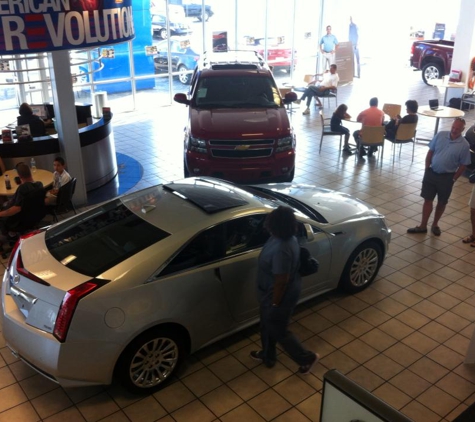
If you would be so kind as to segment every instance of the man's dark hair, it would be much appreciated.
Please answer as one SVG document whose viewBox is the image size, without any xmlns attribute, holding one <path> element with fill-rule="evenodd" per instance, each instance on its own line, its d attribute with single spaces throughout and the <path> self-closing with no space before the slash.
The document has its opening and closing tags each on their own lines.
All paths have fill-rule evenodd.
<svg viewBox="0 0 475 422">
<path fill-rule="evenodd" d="M 330 67 L 335 69 L 336 71 L 337 69 L 337 65 L 336 64 L 332 64 Z"/>
<path fill-rule="evenodd" d="M 418 104 L 416 100 L 407 100 L 405 104 L 408 110 L 413 113 L 417 113 L 418 108 Z"/>
<path fill-rule="evenodd" d="M 58 156 L 59 157 L 55 157 L 54 160 L 55 162 L 59 162 L 63 167 L 65 165 L 65 161 L 62 157 Z"/>
<path fill-rule="evenodd" d="M 374 98 L 371 98 L 369 103 L 371 107 L 372 106 L 378 106 L 378 98 L 376 97 L 372 97 Z"/>
<path fill-rule="evenodd" d="M 267 216 L 265 221 L 264 226 L 272 235 L 283 240 L 286 240 L 296 234 L 297 228 L 297 221 L 294 214 L 293 210 L 291 208 L 284 206 L 280 206 L 274 210 Z"/>
<path fill-rule="evenodd" d="M 19 108 L 19 114 L 22 116 L 26 116 L 33 115 L 33 111 L 31 107 L 28 103 L 22 103 Z"/>
<path fill-rule="evenodd" d="M 29 178 L 31 177 L 31 173 L 30 168 L 27 164 L 23 163 L 19 163 L 16 165 L 16 169 L 18 174 L 20 178 L 25 179 Z"/>
</svg>

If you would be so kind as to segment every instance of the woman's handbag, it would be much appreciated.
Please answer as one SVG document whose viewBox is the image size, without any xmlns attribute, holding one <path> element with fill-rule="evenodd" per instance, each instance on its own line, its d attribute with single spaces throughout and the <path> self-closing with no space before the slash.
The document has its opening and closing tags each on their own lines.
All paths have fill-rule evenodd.
<svg viewBox="0 0 475 422">
<path fill-rule="evenodd" d="M 307 276 L 313 274 L 317 272 L 319 268 L 319 264 L 318 260 L 311 256 L 310 252 L 305 247 L 300 247 L 300 261 L 299 274 L 302 276 Z"/>
</svg>

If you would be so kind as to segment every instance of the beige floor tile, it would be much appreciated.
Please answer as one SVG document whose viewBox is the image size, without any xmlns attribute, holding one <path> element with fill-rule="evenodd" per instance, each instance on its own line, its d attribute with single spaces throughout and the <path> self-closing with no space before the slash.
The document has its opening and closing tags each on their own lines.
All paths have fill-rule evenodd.
<svg viewBox="0 0 475 422">
<path fill-rule="evenodd" d="M 87 421 L 95 421 L 108 416 L 114 413 L 119 410 L 117 405 L 108 394 L 104 393 L 100 394 L 77 404 L 77 406 Z M 37 407 L 35 403 L 45 396 L 42 396 L 32 401 L 36 409 Z M 55 397 L 50 393 L 47 394 L 51 394 L 51 397 Z"/>
<path fill-rule="evenodd" d="M 293 375 L 273 387 L 281 396 L 294 406 L 299 403 L 316 393 L 316 389 L 312 387 L 300 377 L 297 375 Z M 305 375 L 305 379 L 309 378 Z"/>
<path fill-rule="evenodd" d="M 343 298 L 336 301 L 337 305 L 352 314 L 355 314 L 366 308 L 370 306 L 367 302 L 361 300 L 354 296 L 347 296 Z"/>
<path fill-rule="evenodd" d="M 414 283 L 407 287 L 406 289 L 411 292 L 418 295 L 419 296 L 425 298 L 427 298 L 438 292 L 438 289 L 435 288 L 423 282 L 419 281 L 419 282 Z"/>
<path fill-rule="evenodd" d="M 9 366 L 5 366 L 1 368 L 0 369 L 0 390 L 5 387 L 15 384 L 17 380 L 12 373 Z"/>
<path fill-rule="evenodd" d="M 430 272 L 420 267 L 415 264 L 412 264 L 400 270 L 403 273 L 417 280 L 420 280 L 430 274 Z"/>
<path fill-rule="evenodd" d="M 423 300 L 424 299 L 420 296 L 411 292 L 406 289 L 402 289 L 394 294 L 390 297 L 408 307 L 411 307 Z"/>
<path fill-rule="evenodd" d="M 443 291 L 439 291 L 427 299 L 429 300 L 429 301 L 447 310 L 451 309 L 452 308 L 460 303 L 460 300 L 451 295 L 446 293 Z"/>
<path fill-rule="evenodd" d="M 383 353 L 394 361 L 400 364 L 405 367 L 407 367 L 411 365 L 422 357 L 423 355 L 410 347 L 407 346 L 402 343 L 398 343 L 384 351 Z"/>
<path fill-rule="evenodd" d="M 391 379 L 389 382 L 405 393 L 413 398 L 417 397 L 423 392 L 429 388 L 432 384 L 423 378 L 409 370 L 404 370 Z"/>
<path fill-rule="evenodd" d="M 273 386 L 292 375 L 297 369 L 297 365 L 295 365 L 295 369 L 293 371 L 278 361 L 273 368 L 268 368 L 264 365 L 261 365 L 253 369 L 254 374 L 255 374 L 265 382 L 268 386 Z"/>
<path fill-rule="evenodd" d="M 200 360 L 203 365 L 207 366 L 214 362 L 215 362 L 223 358 L 229 354 L 227 350 L 222 348 L 219 344 L 214 344 L 203 349 L 198 351 L 193 357 Z"/>
<path fill-rule="evenodd" d="M 462 302 L 450 310 L 453 312 L 453 313 L 471 321 L 473 321 L 473 316 L 475 313 L 475 307 L 466 303 Z"/>
<path fill-rule="evenodd" d="M 433 303 L 428 300 L 424 299 L 424 300 L 418 303 L 413 306 L 413 310 L 414 310 L 426 316 L 431 319 L 435 319 L 436 318 L 445 312 L 445 309 Z"/>
<path fill-rule="evenodd" d="M 357 384 L 367 390 L 371 392 L 383 384 L 386 381 L 380 377 L 373 372 L 364 367 L 360 366 L 355 369 L 347 374 L 347 377 L 352 380 Z"/>
<path fill-rule="evenodd" d="M 369 288 L 366 289 L 356 294 L 355 296 L 360 299 L 369 304 L 374 304 L 378 302 L 386 297 L 387 296 L 373 289 Z M 384 276 L 384 274 L 381 270 L 381 276 Z"/>
<path fill-rule="evenodd" d="M 473 276 L 469 275 L 457 280 L 457 282 L 456 283 L 464 287 L 473 291 L 475 291 L 475 283 L 473 283 Z M 469 259 L 473 260 L 474 259 L 473 255 L 470 255 L 471 258 Z"/>
<path fill-rule="evenodd" d="M 456 334 L 445 342 L 444 344 L 448 347 L 455 351 L 464 355 L 466 354 L 470 340 L 463 336 L 459 334 Z"/>
<path fill-rule="evenodd" d="M 233 353 L 233 356 L 249 369 L 255 368 L 261 364 L 250 357 L 250 352 L 253 351 L 260 350 L 262 345 L 256 343 L 252 343 L 240 349 Z"/>
<path fill-rule="evenodd" d="M 393 294 L 401 289 L 401 287 L 390 281 L 386 278 L 381 279 L 377 280 L 372 284 L 372 288 L 387 296 L 389 296 Z M 378 302 L 374 305 L 377 306 Z"/>
<path fill-rule="evenodd" d="M 45 422 L 84 422 L 86 421 L 77 408 L 78 407 L 71 407 L 67 409 L 43 420 Z"/>
<path fill-rule="evenodd" d="M 163 408 L 153 396 L 149 396 L 124 408 L 123 411 L 132 422 L 153 422 L 163 417 L 167 414 L 166 410 Z"/>
<path fill-rule="evenodd" d="M 411 419 L 416 422 L 440 422 L 440 416 L 433 412 L 431 410 L 420 403 L 414 400 L 407 405 L 402 408 L 401 412 Z"/>
<path fill-rule="evenodd" d="M 273 390 L 271 389 L 265 391 L 259 395 L 248 401 L 248 404 L 260 415 L 266 420 L 271 420 L 276 417 L 285 412 L 291 408 L 291 404 Z"/>
<path fill-rule="evenodd" d="M 330 321 L 316 313 L 311 315 L 310 315 L 299 320 L 299 323 L 311 331 L 316 334 L 334 325 Z"/>
<path fill-rule="evenodd" d="M 465 379 L 473 383 L 475 383 L 475 365 L 472 364 L 468 365 L 463 363 L 456 368 L 454 369 L 453 373 L 454 373 L 461 376 Z M 475 401 L 475 396 L 474 398 L 474 403 Z"/>
<path fill-rule="evenodd" d="M 226 382 L 242 374 L 247 371 L 247 368 L 242 364 L 233 356 L 226 356 L 226 357 L 215 362 L 208 366 L 208 369 L 224 382 Z"/>
<path fill-rule="evenodd" d="M 453 283 L 445 288 L 443 291 L 449 295 L 454 297 L 462 301 L 466 300 L 467 299 L 471 296 L 473 295 L 473 291 L 464 287 L 464 286 L 460 285 L 456 283 Z"/>
<path fill-rule="evenodd" d="M 13 384 L 0 389 L 0 412 L 1 412 L 19 405 L 27 401 L 27 397 L 26 396 L 18 384 Z"/>
<path fill-rule="evenodd" d="M 468 274 L 473 274 L 475 271 L 475 265 L 469 262 L 460 259 L 458 260 L 453 262 L 448 265 L 448 266 L 457 270 L 467 275 Z"/>
<path fill-rule="evenodd" d="M 181 408 L 172 413 L 172 416 L 176 422 L 210 422 L 215 420 L 216 416 L 202 403 L 198 399 Z"/>
<path fill-rule="evenodd" d="M 420 281 L 433 287 L 439 289 L 437 290 L 441 290 L 443 289 L 452 283 L 452 282 L 441 276 L 437 274 L 433 273 L 427 276 L 422 278 Z"/>
<path fill-rule="evenodd" d="M 380 354 L 365 363 L 364 366 L 369 369 L 380 377 L 385 380 L 389 380 L 397 374 L 401 372 L 404 368 L 403 366 L 393 360 L 382 354 Z"/>
<path fill-rule="evenodd" d="M 191 391 L 181 382 L 176 382 L 172 384 L 167 386 L 163 389 L 157 392 L 153 395 L 164 408 L 170 413 L 171 413 L 179 408 L 184 406 L 189 403 L 195 399 L 195 397 Z"/>
<path fill-rule="evenodd" d="M 93 387 L 84 387 L 72 388 L 64 389 L 64 391 L 68 396 L 72 402 L 76 404 L 83 401 L 102 393 L 104 391 L 104 387 L 100 386 L 95 386 Z"/>
<path fill-rule="evenodd" d="M 309 330 L 299 323 L 300 322 L 295 321 L 291 323 L 290 323 L 288 327 L 289 330 L 294 333 L 295 336 L 302 342 L 314 336 L 316 334 L 310 330 Z"/>
<path fill-rule="evenodd" d="M 350 317 L 352 314 L 338 305 L 336 304 L 332 304 L 318 311 L 319 314 L 333 323 L 336 324 Z"/>
<path fill-rule="evenodd" d="M 234 409 L 242 404 L 243 400 L 227 386 L 224 385 L 203 396 L 201 400 L 215 415 L 219 417 L 228 412 Z"/>
<path fill-rule="evenodd" d="M 374 394 L 381 399 L 393 407 L 399 410 L 409 403 L 412 400 L 409 396 L 389 383 L 385 383 L 373 391 L 373 395 Z"/>
<path fill-rule="evenodd" d="M 447 267 L 442 267 L 438 272 L 439 276 L 443 277 L 452 282 L 455 282 L 465 276 L 466 275 L 462 272 L 446 266 Z"/>
<path fill-rule="evenodd" d="M 40 417 L 36 412 L 30 402 L 26 402 L 0 413 L 0 422 L 35 422 L 40 421 Z"/>
<path fill-rule="evenodd" d="M 377 326 L 381 324 L 390 319 L 390 316 L 382 311 L 373 306 L 365 309 L 358 313 L 357 316 L 373 326 Z"/>
<path fill-rule="evenodd" d="M 425 335 L 419 332 L 415 332 L 403 339 L 402 342 L 417 351 L 424 355 L 428 353 L 439 345 L 438 343 Z"/>
<path fill-rule="evenodd" d="M 450 422 L 452 422 L 464 411 L 469 407 L 463 403 L 458 406 L 444 418 L 446 420 Z"/>
<path fill-rule="evenodd" d="M 442 417 L 446 415 L 458 406 L 459 402 L 456 399 L 435 386 L 432 386 L 420 395 L 416 400 L 430 409 Z"/>
<path fill-rule="evenodd" d="M 441 389 L 457 399 L 462 402 L 468 398 L 475 393 L 475 384 L 466 380 L 460 376 L 453 373 L 449 373 L 435 384 L 435 385 Z"/>
<path fill-rule="evenodd" d="M 39 374 L 29 366 L 27 365 L 22 361 L 17 361 L 8 366 L 17 380 L 20 381 L 26 379 L 35 375 Z"/>
<path fill-rule="evenodd" d="M 449 370 L 428 358 L 423 357 L 416 362 L 407 368 L 426 380 L 431 383 L 434 384 L 442 378 L 449 373 Z"/>
<path fill-rule="evenodd" d="M 322 397 L 320 393 L 316 393 L 296 406 L 298 410 L 313 422 L 320 422 L 321 403 Z"/>
<path fill-rule="evenodd" d="M 400 272 L 395 272 L 385 277 L 386 279 L 397 286 L 401 288 L 404 288 L 410 285 L 416 281 L 417 280 L 407 275 Z M 407 255 L 412 255 L 409 251 Z"/>
<path fill-rule="evenodd" d="M 275 419 L 273 420 L 276 422 L 307 422 L 310 420 L 295 408 L 291 408 L 293 409 L 290 409 L 286 412 Z"/>
<path fill-rule="evenodd" d="M 30 400 L 52 390 L 59 389 L 58 384 L 54 383 L 41 375 L 37 374 L 20 382 L 22 388 Z"/>
<path fill-rule="evenodd" d="M 120 410 L 106 417 L 101 419 L 100 422 L 129 422 L 130 420 L 125 414 L 122 410 Z"/>
<path fill-rule="evenodd" d="M 238 395 L 244 400 L 246 401 L 256 396 L 268 388 L 268 385 L 252 372 L 248 372 L 230 381 L 227 385 Z"/>
<path fill-rule="evenodd" d="M 385 333 L 377 328 L 376 328 L 362 335 L 360 339 L 377 350 L 381 352 L 387 349 L 393 345 L 398 341 Z"/>
<path fill-rule="evenodd" d="M 396 319 L 411 327 L 415 329 L 419 329 L 430 321 L 430 319 L 420 313 L 410 308 L 395 317 Z"/>
<path fill-rule="evenodd" d="M 345 374 L 356 368 L 358 365 L 358 363 L 345 354 L 337 350 L 329 355 L 321 359 L 320 363 L 329 369 L 336 369 L 344 374 Z"/>
<path fill-rule="evenodd" d="M 441 324 L 457 332 L 462 330 L 470 325 L 470 321 L 450 311 L 449 311 L 436 318 L 436 321 Z"/>
<path fill-rule="evenodd" d="M 440 346 L 431 351 L 427 356 L 434 361 L 442 365 L 448 369 L 452 370 L 458 366 L 463 362 L 465 357 L 451 349 L 448 348 L 441 344 Z"/>
<path fill-rule="evenodd" d="M 249 405 L 245 403 L 228 413 L 222 416 L 220 419 L 223 422 L 240 422 L 244 421 L 249 422 L 264 422 L 265 420 L 253 409 Z"/>
<path fill-rule="evenodd" d="M 354 336 L 347 332 L 337 326 L 333 326 L 324 331 L 319 334 L 319 338 L 320 337 L 333 346 L 339 348 L 350 342 L 354 339 Z"/>
<path fill-rule="evenodd" d="M 321 358 L 331 353 L 335 350 L 335 347 L 318 336 L 314 336 L 301 343 L 303 347 L 309 350 L 313 351 L 317 353 L 317 351 Z M 290 369 L 296 365 L 292 364 L 292 366 L 288 366 Z"/>
<path fill-rule="evenodd" d="M 456 333 L 443 325 L 434 321 L 432 321 L 419 329 L 419 332 L 431 338 L 439 343 L 443 343 L 447 340 L 455 335 Z"/>
<path fill-rule="evenodd" d="M 218 387 L 222 385 L 222 381 L 217 377 L 207 368 L 204 368 L 182 379 L 183 384 L 197 397 L 201 397 L 201 396 Z"/>
<path fill-rule="evenodd" d="M 373 326 L 361 319 L 355 316 L 353 317 L 341 322 L 338 326 L 351 334 L 356 337 L 357 337 L 371 330 Z"/>
<path fill-rule="evenodd" d="M 73 405 L 73 403 L 62 389 L 56 389 L 33 399 L 31 402 L 36 411 L 43 419 L 62 411 Z M 82 403 L 80 410 L 87 421 L 97 420 L 119 410 L 118 406 L 107 396 L 103 397 L 94 397 L 94 398 Z M 94 418 L 99 415 L 101 417 Z"/>
<path fill-rule="evenodd" d="M 387 297 L 374 305 L 376 308 L 380 310 L 393 317 L 401 313 L 407 309 L 407 306 L 406 306 L 395 300 L 390 297 Z"/>
<path fill-rule="evenodd" d="M 400 340 L 406 337 L 412 333 L 414 329 L 394 318 L 393 318 L 379 326 L 379 329 L 394 338 Z"/>
<path fill-rule="evenodd" d="M 470 340 L 474 335 L 475 331 L 475 323 L 470 323 L 470 324 L 466 326 L 466 327 L 459 331 L 459 333 Z M 461 319 L 460 316 L 459 318 Z"/>
<path fill-rule="evenodd" d="M 340 350 L 356 361 L 361 364 L 369 360 L 378 354 L 378 351 L 365 343 L 358 339 L 356 339 L 351 342 L 340 348 Z"/>
</svg>

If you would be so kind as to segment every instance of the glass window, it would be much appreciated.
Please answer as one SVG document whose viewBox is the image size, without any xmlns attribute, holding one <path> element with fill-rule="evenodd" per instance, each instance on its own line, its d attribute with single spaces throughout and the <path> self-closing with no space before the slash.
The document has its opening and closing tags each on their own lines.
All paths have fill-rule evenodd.
<svg viewBox="0 0 475 422">
<path fill-rule="evenodd" d="M 169 236 L 168 233 L 150 224 L 133 213 L 118 200 L 94 209 L 63 224 L 49 229 L 46 233 L 46 245 L 52 255 L 66 266 L 80 273 L 95 277 L 101 274 L 105 271 L 155 243 Z"/>
</svg>

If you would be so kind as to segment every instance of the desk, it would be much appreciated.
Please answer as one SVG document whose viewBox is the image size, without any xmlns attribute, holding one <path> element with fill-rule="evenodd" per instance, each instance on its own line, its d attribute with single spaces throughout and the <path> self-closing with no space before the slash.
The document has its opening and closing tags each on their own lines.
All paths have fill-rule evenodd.
<svg viewBox="0 0 475 422">
<path fill-rule="evenodd" d="M 434 132 L 434 136 L 438 132 L 439 122 L 440 118 L 453 118 L 462 117 L 466 114 L 463 111 L 449 107 L 439 107 L 439 110 L 435 111 L 430 109 L 429 105 L 418 106 L 418 114 L 429 117 L 436 117 L 436 122 Z M 421 138 L 417 138 L 417 140 L 428 140 Z"/>
<path fill-rule="evenodd" d="M 15 193 L 19 185 L 15 184 L 14 178 L 18 175 L 16 170 L 8 170 L 4 173 L 8 174 L 11 182 L 12 189 L 7 190 L 5 186 L 5 181 L 4 174 L 2 175 L 0 177 L 0 196 L 13 196 Z M 42 183 L 45 187 L 53 182 L 53 173 L 46 170 L 38 169 L 33 173 L 32 171 L 32 176 L 35 181 L 43 182 Z"/>
<path fill-rule="evenodd" d="M 443 105 L 447 105 L 447 96 L 449 89 L 460 89 L 465 90 L 465 83 L 461 82 L 449 82 L 448 78 L 443 77 L 445 78 L 440 79 L 436 79 L 428 80 L 429 84 L 433 86 L 438 87 L 445 88 L 445 91 Z"/>
</svg>

